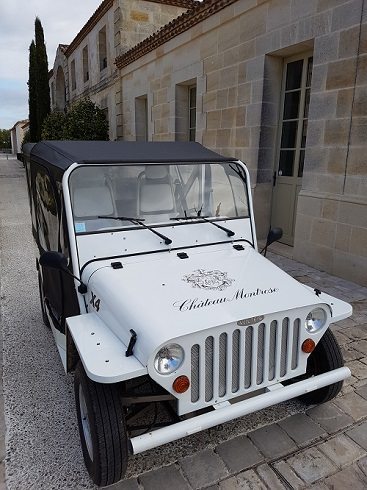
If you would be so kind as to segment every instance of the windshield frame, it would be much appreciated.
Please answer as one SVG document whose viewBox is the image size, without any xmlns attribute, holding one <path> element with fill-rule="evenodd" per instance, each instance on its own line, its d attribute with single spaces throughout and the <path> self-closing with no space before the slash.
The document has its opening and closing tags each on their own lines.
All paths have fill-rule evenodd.
<svg viewBox="0 0 367 490">
<path fill-rule="evenodd" d="M 155 162 L 149 163 L 148 162 L 140 163 L 133 162 L 113 163 L 76 164 L 68 169 L 67 184 L 67 193 L 70 201 L 71 215 L 74 228 L 74 232 L 76 236 L 110 233 L 125 231 L 141 230 L 144 229 L 140 224 L 119 226 L 116 222 L 116 226 L 106 228 L 97 230 L 79 231 L 75 230 L 75 216 L 73 210 L 73 201 L 71 197 L 71 187 L 70 182 L 73 172 L 81 168 L 89 167 L 93 168 L 100 167 L 136 167 L 152 165 L 153 166 L 176 166 L 180 179 L 182 179 L 180 168 L 190 166 L 200 166 L 203 172 L 206 165 L 216 165 L 221 166 L 228 165 L 239 177 L 243 183 L 246 202 L 247 213 L 236 216 L 205 216 L 205 220 L 200 218 L 198 215 L 190 216 L 186 219 L 177 220 L 173 218 L 162 223 L 146 222 L 138 217 L 133 219 L 142 221 L 151 228 L 161 228 L 191 225 L 206 222 L 204 221 L 217 222 L 229 221 L 243 219 L 249 219 L 252 223 L 252 212 L 251 189 L 249 189 L 249 178 L 247 169 L 241 161 L 228 159 L 228 161 L 220 162 L 211 161 L 205 162 L 165 162 L 159 163 Z M 235 198 L 232 184 L 229 178 L 229 174 L 226 174 L 233 198 L 234 204 L 236 206 Z M 200 196 L 204 191 L 205 182 L 203 178 L 201 181 Z M 238 173 L 231 165 L 235 165 L 240 169 Z M 107 214 L 105 217 L 110 218 Z"/>
</svg>

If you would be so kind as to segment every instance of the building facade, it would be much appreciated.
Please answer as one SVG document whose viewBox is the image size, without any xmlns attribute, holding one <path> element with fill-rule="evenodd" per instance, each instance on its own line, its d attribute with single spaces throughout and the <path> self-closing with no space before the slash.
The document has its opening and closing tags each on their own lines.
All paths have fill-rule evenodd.
<svg viewBox="0 0 367 490">
<path fill-rule="evenodd" d="M 132 1 L 120 0 L 104 0 L 70 45 L 59 45 L 49 79 L 51 98 L 51 110 L 64 111 L 74 102 L 81 98 L 89 97 L 104 110 L 109 123 L 111 140 L 117 139 L 116 126 L 116 111 L 115 88 L 118 76 L 118 72 L 115 62 L 116 57 L 120 55 L 184 12 L 193 5 L 192 0 L 136 0 Z"/>
<path fill-rule="evenodd" d="M 251 173 L 258 235 L 264 239 L 270 226 L 281 226 L 284 231 L 283 243 L 293 246 L 293 258 L 365 285 L 367 281 L 367 166 L 365 162 L 367 123 L 367 0 L 205 0 L 185 11 L 177 18 L 136 45 L 117 54 L 113 83 L 113 137 L 128 140 L 174 140 L 193 139 L 223 154 L 239 158 L 246 163 Z"/>
<path fill-rule="evenodd" d="M 12 154 L 20 155 L 22 150 L 21 149 L 21 148 L 25 133 L 28 130 L 29 126 L 29 121 L 27 120 L 20 120 L 22 121 L 17 121 L 11 129 L 10 131 L 11 139 Z"/>
</svg>

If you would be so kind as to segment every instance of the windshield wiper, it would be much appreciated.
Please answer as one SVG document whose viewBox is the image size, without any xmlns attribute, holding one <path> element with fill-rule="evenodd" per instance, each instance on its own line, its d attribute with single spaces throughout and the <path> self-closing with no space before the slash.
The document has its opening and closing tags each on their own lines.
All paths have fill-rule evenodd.
<svg viewBox="0 0 367 490">
<path fill-rule="evenodd" d="M 117 217 L 105 216 L 97 216 L 97 218 L 102 219 L 110 219 L 124 221 L 129 221 L 134 224 L 137 224 L 150 231 L 159 237 L 164 240 L 165 245 L 170 245 L 173 241 L 164 235 L 158 232 L 149 226 L 143 223 L 144 219 L 128 217 L 121 216 Z"/>
<path fill-rule="evenodd" d="M 197 220 L 203 220 L 203 221 L 211 224 L 227 233 L 228 237 L 234 236 L 235 232 L 216 223 L 217 222 L 210 221 L 208 216 L 203 216 L 199 215 L 197 216 L 187 216 L 181 217 L 171 218 L 171 220 L 178 220 L 176 221 L 182 220 L 184 221 L 192 219 Z"/>
</svg>

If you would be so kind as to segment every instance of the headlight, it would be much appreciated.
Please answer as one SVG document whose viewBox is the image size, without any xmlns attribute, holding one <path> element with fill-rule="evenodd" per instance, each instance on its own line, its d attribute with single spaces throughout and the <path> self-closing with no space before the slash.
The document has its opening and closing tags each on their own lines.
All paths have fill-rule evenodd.
<svg viewBox="0 0 367 490">
<path fill-rule="evenodd" d="M 156 370 L 159 374 L 165 375 L 170 374 L 178 369 L 181 365 L 184 359 L 184 353 L 183 349 L 180 345 L 176 344 L 168 344 L 159 350 L 155 357 L 154 362 L 154 366 Z"/>
<path fill-rule="evenodd" d="M 322 309 L 320 308 L 316 308 L 309 313 L 306 318 L 305 325 L 306 330 L 311 333 L 315 333 L 321 329 L 326 324 L 327 318 L 326 312 Z"/>
</svg>

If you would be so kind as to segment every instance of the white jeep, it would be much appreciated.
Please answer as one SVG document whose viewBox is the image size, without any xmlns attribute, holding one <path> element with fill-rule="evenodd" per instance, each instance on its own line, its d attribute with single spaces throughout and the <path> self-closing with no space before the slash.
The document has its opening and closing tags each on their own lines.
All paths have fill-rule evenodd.
<svg viewBox="0 0 367 490">
<path fill-rule="evenodd" d="M 37 265 L 43 319 L 52 330 L 65 370 L 74 371 L 76 407 L 84 459 L 90 475 L 97 485 L 113 484 L 124 476 L 129 453 L 135 454 L 298 396 L 310 403 L 324 402 L 336 396 L 350 372 L 345 366 L 338 345 L 329 328 L 330 324 L 351 315 L 351 305 L 299 283 L 258 253 L 249 174 L 245 165 L 238 160 L 221 156 L 195 143 L 166 143 L 47 141 L 25 147 L 25 158 L 34 236 L 39 250 Z M 165 423 L 143 416 L 146 407 L 166 404 L 172 419 Z M 268 244 L 281 236 L 281 230 L 276 229 L 269 232 Z M 132 425 L 138 417 L 140 427 Z"/>
</svg>

